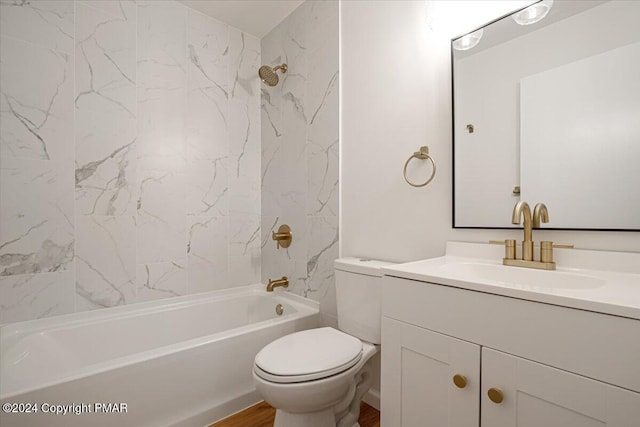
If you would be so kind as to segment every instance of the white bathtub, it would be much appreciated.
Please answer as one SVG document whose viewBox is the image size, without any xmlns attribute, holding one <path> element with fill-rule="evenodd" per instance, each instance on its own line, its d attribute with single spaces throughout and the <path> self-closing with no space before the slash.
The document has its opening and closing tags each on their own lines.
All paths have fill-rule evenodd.
<svg viewBox="0 0 640 427">
<path fill-rule="evenodd" d="M 3 427 L 71 426 L 204 426 L 260 400 L 252 383 L 252 367 L 255 354 L 267 343 L 285 334 L 319 326 L 318 306 L 315 302 L 282 292 L 266 293 L 262 284 L 165 300 L 5 325 L 0 330 L 0 400 L 2 404 L 0 423 Z M 32 411 L 37 403 L 37 413 L 7 414 L 5 410 Z M 275 311 L 277 303 L 285 307 L 283 315 L 279 317 Z M 71 414 L 56 415 L 50 411 L 64 411 L 65 407 L 56 405 L 64 405 Z M 118 405 L 100 407 L 97 403 Z"/>
</svg>

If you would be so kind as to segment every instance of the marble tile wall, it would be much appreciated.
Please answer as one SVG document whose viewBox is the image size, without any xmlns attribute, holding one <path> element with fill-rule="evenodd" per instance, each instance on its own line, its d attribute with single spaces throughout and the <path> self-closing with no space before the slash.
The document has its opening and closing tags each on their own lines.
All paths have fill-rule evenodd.
<svg viewBox="0 0 640 427">
<path fill-rule="evenodd" d="M 280 82 L 276 87 L 261 86 L 262 100 L 262 276 L 264 282 L 269 278 L 279 278 L 284 275 L 290 278 L 292 292 L 320 301 L 324 322 L 330 325 L 336 325 L 335 282 L 332 261 L 338 257 L 338 226 L 339 78 L 339 52 L 338 1 L 306 1 L 261 40 L 263 63 L 274 66 L 284 62 L 288 64 L 288 72 L 280 77 Z M 290 248 L 277 250 L 270 234 L 282 223 L 290 224 L 294 238 Z"/>
<path fill-rule="evenodd" d="M 255 74 L 261 62 L 259 39 L 171 1 L 0 0 L 0 324 L 260 282 L 261 276 L 261 216 L 260 86 Z"/>
</svg>

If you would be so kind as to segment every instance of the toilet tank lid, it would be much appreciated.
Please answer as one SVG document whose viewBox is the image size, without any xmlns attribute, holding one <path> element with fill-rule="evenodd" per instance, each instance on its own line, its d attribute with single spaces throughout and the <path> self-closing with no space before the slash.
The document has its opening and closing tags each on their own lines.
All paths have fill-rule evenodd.
<svg viewBox="0 0 640 427">
<path fill-rule="evenodd" d="M 346 257 L 344 258 L 336 259 L 334 262 L 334 266 L 336 270 L 378 277 L 382 276 L 381 268 L 396 264 L 395 263 L 359 257 Z"/>
</svg>

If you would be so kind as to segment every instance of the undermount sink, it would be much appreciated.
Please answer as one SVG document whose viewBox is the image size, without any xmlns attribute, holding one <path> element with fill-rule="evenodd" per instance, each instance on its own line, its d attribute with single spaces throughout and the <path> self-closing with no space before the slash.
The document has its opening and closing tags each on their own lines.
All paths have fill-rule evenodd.
<svg viewBox="0 0 640 427">
<path fill-rule="evenodd" d="M 601 287 L 606 283 L 603 279 L 582 274 L 577 274 L 558 271 L 550 271 L 530 269 L 478 262 L 452 262 L 443 264 L 439 268 L 442 273 L 462 279 L 470 279 L 482 281 L 498 282 L 513 287 L 520 287 L 524 289 L 593 289 Z"/>
</svg>

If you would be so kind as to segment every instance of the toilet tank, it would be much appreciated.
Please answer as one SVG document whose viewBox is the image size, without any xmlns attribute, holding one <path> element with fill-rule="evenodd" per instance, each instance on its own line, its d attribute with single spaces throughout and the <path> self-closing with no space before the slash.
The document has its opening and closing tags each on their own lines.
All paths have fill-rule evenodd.
<svg viewBox="0 0 640 427">
<path fill-rule="evenodd" d="M 388 262 L 357 258 L 341 258 L 334 261 L 338 323 L 338 328 L 344 332 L 368 342 L 379 345 L 381 341 L 381 291 L 382 275 L 381 268 L 393 264 Z"/>
</svg>

